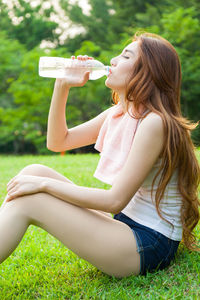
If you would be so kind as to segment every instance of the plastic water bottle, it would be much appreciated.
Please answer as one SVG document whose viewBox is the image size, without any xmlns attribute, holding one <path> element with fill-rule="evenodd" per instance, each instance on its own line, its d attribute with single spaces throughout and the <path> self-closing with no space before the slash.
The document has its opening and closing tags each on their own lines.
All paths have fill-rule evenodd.
<svg viewBox="0 0 200 300">
<path fill-rule="evenodd" d="M 75 59 L 71 59 L 56 57 L 40 57 L 39 64 L 39 75 L 43 77 L 56 78 L 63 78 L 71 76 L 76 76 L 87 71 L 90 71 L 89 78 L 91 80 L 95 80 L 100 78 L 105 75 L 106 75 L 107 77 L 110 72 L 110 67 L 108 66 L 104 66 L 104 64 L 97 60 L 90 59 L 82 61 L 82 60 Z"/>
</svg>

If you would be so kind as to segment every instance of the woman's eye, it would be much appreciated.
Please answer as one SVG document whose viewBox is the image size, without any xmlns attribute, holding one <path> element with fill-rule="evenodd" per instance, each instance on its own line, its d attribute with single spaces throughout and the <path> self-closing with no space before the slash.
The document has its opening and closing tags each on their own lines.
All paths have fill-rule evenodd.
<svg viewBox="0 0 200 300">
<path fill-rule="evenodd" d="M 129 59 L 129 57 L 123 55 L 121 56 L 127 59 Z"/>
</svg>

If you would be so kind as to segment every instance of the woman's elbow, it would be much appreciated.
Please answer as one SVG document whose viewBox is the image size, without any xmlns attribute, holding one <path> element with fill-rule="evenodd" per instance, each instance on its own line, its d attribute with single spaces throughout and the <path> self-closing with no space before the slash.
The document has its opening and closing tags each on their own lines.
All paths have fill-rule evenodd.
<svg viewBox="0 0 200 300">
<path fill-rule="evenodd" d="M 111 195 L 111 200 L 110 213 L 115 214 L 117 214 L 121 212 L 125 206 L 123 204 L 123 199 L 116 199 L 116 197 L 112 197 Z"/>
<path fill-rule="evenodd" d="M 110 190 L 111 202 L 111 213 L 116 214 L 120 213 L 127 205 L 130 201 L 133 198 L 129 196 L 131 195 L 119 195 L 119 194 L 117 195 L 113 192 L 115 191 Z"/>
<path fill-rule="evenodd" d="M 61 152 L 61 150 L 59 148 L 52 145 L 47 142 L 46 146 L 48 150 L 52 151 L 53 152 Z"/>
<path fill-rule="evenodd" d="M 110 213 L 115 214 L 116 214 L 120 213 L 122 209 L 115 207 L 116 208 L 112 208 Z"/>
</svg>

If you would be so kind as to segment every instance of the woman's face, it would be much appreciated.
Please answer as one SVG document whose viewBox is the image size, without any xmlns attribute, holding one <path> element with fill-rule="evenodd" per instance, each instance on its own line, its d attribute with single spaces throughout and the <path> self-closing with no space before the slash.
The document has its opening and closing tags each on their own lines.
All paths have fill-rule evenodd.
<svg viewBox="0 0 200 300">
<path fill-rule="evenodd" d="M 111 72 L 108 76 L 105 82 L 105 85 L 113 90 L 118 93 L 119 96 L 124 94 L 126 86 L 132 73 L 134 64 L 138 56 L 138 42 L 134 41 L 124 48 L 124 49 L 120 55 L 111 59 Z"/>
</svg>

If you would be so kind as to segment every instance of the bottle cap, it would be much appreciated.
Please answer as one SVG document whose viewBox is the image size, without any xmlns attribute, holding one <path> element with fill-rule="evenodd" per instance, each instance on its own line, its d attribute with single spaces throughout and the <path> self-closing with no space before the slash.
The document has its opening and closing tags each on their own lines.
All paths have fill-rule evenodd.
<svg viewBox="0 0 200 300">
<path fill-rule="evenodd" d="M 106 70 L 107 72 L 106 76 L 109 76 L 107 75 L 111 74 L 111 70 L 110 66 L 106 66 Z"/>
</svg>

